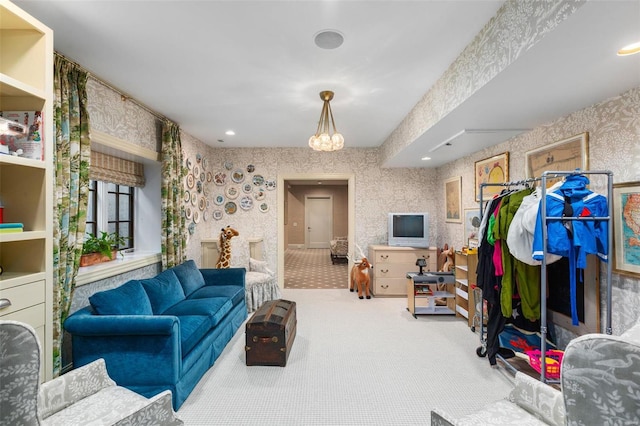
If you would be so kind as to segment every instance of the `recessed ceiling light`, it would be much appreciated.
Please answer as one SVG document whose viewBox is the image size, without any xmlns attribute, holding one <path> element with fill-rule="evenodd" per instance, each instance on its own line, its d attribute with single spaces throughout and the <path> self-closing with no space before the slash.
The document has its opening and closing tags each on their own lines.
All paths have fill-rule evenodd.
<svg viewBox="0 0 640 426">
<path fill-rule="evenodd" d="M 344 40 L 343 35 L 339 32 L 335 30 L 322 30 L 314 35 L 315 44 L 319 47 L 323 49 L 335 49 L 339 47 L 343 44 Z"/>
<path fill-rule="evenodd" d="M 620 56 L 625 56 L 632 55 L 638 53 L 640 53 L 640 42 L 636 42 L 636 43 L 631 44 L 624 47 L 619 50 L 618 49 L 617 55 Z"/>
<path fill-rule="evenodd" d="M 426 157 L 422 157 L 421 160 L 426 161 L 431 160 L 431 157 L 425 156 Z"/>
<path fill-rule="evenodd" d="M 217 142 L 222 143 L 224 143 L 224 140 L 222 139 L 218 139 Z"/>
<path fill-rule="evenodd" d="M 235 132 L 232 130 L 228 130 L 224 133 L 227 135 L 231 136 L 235 135 Z"/>
</svg>

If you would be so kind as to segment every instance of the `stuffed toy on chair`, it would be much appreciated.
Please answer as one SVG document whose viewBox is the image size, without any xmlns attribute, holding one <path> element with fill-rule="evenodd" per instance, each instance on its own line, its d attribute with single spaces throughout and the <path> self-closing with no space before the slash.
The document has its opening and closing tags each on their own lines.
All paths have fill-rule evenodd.
<svg viewBox="0 0 640 426">
<path fill-rule="evenodd" d="M 221 229 L 221 233 L 219 239 L 219 247 L 220 251 L 218 259 L 215 267 L 218 269 L 230 268 L 231 262 L 231 239 L 235 236 L 239 236 L 239 232 L 229 226 L 226 227 Z"/>
</svg>

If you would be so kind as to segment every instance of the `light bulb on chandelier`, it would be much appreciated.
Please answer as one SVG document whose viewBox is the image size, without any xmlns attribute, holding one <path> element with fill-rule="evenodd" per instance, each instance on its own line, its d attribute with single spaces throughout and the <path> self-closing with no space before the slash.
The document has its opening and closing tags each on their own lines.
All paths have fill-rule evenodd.
<svg viewBox="0 0 640 426">
<path fill-rule="evenodd" d="M 334 94 L 332 91 L 320 91 L 320 97 L 323 101 L 323 105 L 316 133 L 309 138 L 309 146 L 316 151 L 336 151 L 342 149 L 344 146 L 344 137 L 336 129 L 335 123 L 331 109 L 330 102 L 333 98 Z M 330 136 L 330 123 L 333 129 L 333 134 Z"/>
</svg>

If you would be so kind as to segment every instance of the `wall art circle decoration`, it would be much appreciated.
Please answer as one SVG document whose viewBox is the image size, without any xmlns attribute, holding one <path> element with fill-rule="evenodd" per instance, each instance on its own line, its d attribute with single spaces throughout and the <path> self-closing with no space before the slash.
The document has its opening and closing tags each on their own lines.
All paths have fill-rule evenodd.
<svg viewBox="0 0 640 426">
<path fill-rule="evenodd" d="M 237 210 L 237 206 L 235 202 L 231 201 L 230 201 L 226 203 L 224 207 L 226 213 L 230 215 L 234 214 Z"/>
<path fill-rule="evenodd" d="M 254 175 L 252 180 L 254 185 L 256 186 L 260 186 L 264 184 L 264 179 L 262 175 Z"/>
<path fill-rule="evenodd" d="M 261 203 L 259 206 L 259 210 L 264 213 L 268 211 L 269 209 L 269 207 L 267 203 Z"/>
<path fill-rule="evenodd" d="M 203 186 L 201 181 L 197 181 L 196 184 L 196 188 L 198 193 L 202 193 L 203 189 Z"/>
<path fill-rule="evenodd" d="M 248 193 L 252 193 L 253 191 L 253 187 L 251 183 L 245 183 L 242 188 L 243 188 L 243 192 Z"/>
<path fill-rule="evenodd" d="M 212 213 L 212 215 L 213 219 L 217 220 L 221 220 L 223 216 L 223 214 L 222 210 L 214 210 Z"/>
<path fill-rule="evenodd" d="M 184 201 L 185 203 L 189 203 L 190 201 L 190 197 L 191 195 L 189 190 L 185 190 L 184 193 Z"/>
<path fill-rule="evenodd" d="M 200 174 L 200 169 L 198 165 L 194 165 L 193 170 L 193 174 L 196 179 L 199 178 Z"/>
<path fill-rule="evenodd" d="M 201 211 L 205 210 L 206 206 L 206 199 L 203 197 L 201 197 L 198 202 L 198 206 Z"/>
<path fill-rule="evenodd" d="M 203 211 L 202 214 L 202 219 L 204 222 L 208 221 L 208 213 L 207 211 Z"/>
<path fill-rule="evenodd" d="M 244 179 L 245 178 L 244 173 L 241 169 L 236 169 L 231 175 L 231 180 L 236 183 L 241 183 Z"/>
<path fill-rule="evenodd" d="M 254 198 L 258 201 L 259 201 L 263 200 L 266 196 L 266 192 L 265 192 L 264 188 L 258 188 L 254 194 Z"/>
<path fill-rule="evenodd" d="M 265 180 L 265 186 L 267 190 L 274 190 L 276 187 L 276 181 L 274 180 Z"/>
<path fill-rule="evenodd" d="M 200 212 L 197 210 L 196 209 L 193 213 L 193 219 L 195 223 L 199 223 L 200 221 Z"/>
<path fill-rule="evenodd" d="M 253 164 L 249 164 L 246 169 L 248 173 L 253 173 L 255 170 L 255 166 Z"/>
<path fill-rule="evenodd" d="M 225 197 L 221 194 L 217 194 L 213 200 L 214 204 L 219 205 L 220 205 L 224 204 L 225 200 Z"/>
<path fill-rule="evenodd" d="M 195 183 L 195 179 L 193 175 L 192 174 L 188 174 L 186 178 L 187 187 L 190 189 L 193 188 L 193 187 Z"/>
<path fill-rule="evenodd" d="M 224 164 L 224 168 L 229 171 L 233 169 L 233 162 L 229 161 L 226 161 L 222 164 Z"/>
<path fill-rule="evenodd" d="M 214 179 L 213 179 L 215 184 L 220 186 L 225 185 L 226 181 L 226 174 L 222 172 L 219 172 L 214 175 Z"/>
<path fill-rule="evenodd" d="M 201 165 L 203 170 L 209 169 L 208 168 L 209 164 L 208 164 L 209 162 L 207 158 L 203 158 L 202 160 L 202 164 Z"/>
<path fill-rule="evenodd" d="M 234 199 L 238 197 L 239 193 L 239 191 L 237 187 L 233 186 L 226 188 L 226 192 L 227 198 L 232 199 Z"/>
<path fill-rule="evenodd" d="M 202 159 L 202 155 L 199 153 L 196 154 L 196 159 L 197 163 L 201 163 Z"/>
<path fill-rule="evenodd" d="M 186 167 L 190 170 L 191 170 L 193 165 L 191 159 L 187 158 L 186 157 L 185 163 Z"/>
<path fill-rule="evenodd" d="M 204 182 L 202 186 L 203 188 L 203 192 L 202 190 L 203 195 L 207 196 L 209 195 L 209 191 L 208 187 Z"/>
<path fill-rule="evenodd" d="M 244 210 L 250 210 L 253 206 L 253 199 L 249 196 L 243 196 L 240 200 L 240 208 Z"/>
<path fill-rule="evenodd" d="M 191 197 L 191 204 L 194 206 L 198 205 L 197 204 L 197 196 L 194 192 Z"/>
<path fill-rule="evenodd" d="M 205 182 L 206 180 L 206 173 L 203 171 L 201 171 L 200 176 L 200 180 L 201 182 Z"/>
<path fill-rule="evenodd" d="M 188 231 L 190 235 L 193 235 L 195 232 L 195 223 L 191 222 L 188 227 Z"/>
<path fill-rule="evenodd" d="M 186 207 L 185 212 L 186 217 L 188 220 L 192 219 L 193 215 L 193 211 L 191 207 Z"/>
<path fill-rule="evenodd" d="M 213 175 L 211 171 L 207 171 L 206 177 L 206 181 L 209 183 L 212 182 L 213 178 Z"/>
</svg>

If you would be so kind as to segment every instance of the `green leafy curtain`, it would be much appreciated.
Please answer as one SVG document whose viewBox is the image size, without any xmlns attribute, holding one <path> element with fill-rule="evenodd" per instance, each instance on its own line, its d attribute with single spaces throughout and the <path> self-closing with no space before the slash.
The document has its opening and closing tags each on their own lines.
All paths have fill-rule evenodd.
<svg viewBox="0 0 640 426">
<path fill-rule="evenodd" d="M 184 193 L 183 180 L 185 173 L 183 167 L 182 150 L 179 126 L 166 120 L 163 126 L 162 144 L 162 266 L 163 270 L 182 263 L 186 258 L 186 243 L 187 237 L 186 222 L 183 205 Z"/>
<path fill-rule="evenodd" d="M 56 55 L 54 65 L 54 112 L 56 139 L 56 146 L 54 151 L 55 179 L 54 205 L 53 272 L 53 373 L 54 377 L 60 374 L 62 361 L 61 354 L 63 331 L 62 325 L 69 313 L 81 254 L 86 222 L 86 213 L 88 197 L 90 155 L 89 116 L 86 108 L 87 104 L 86 86 L 88 74 L 76 65 Z"/>
</svg>

